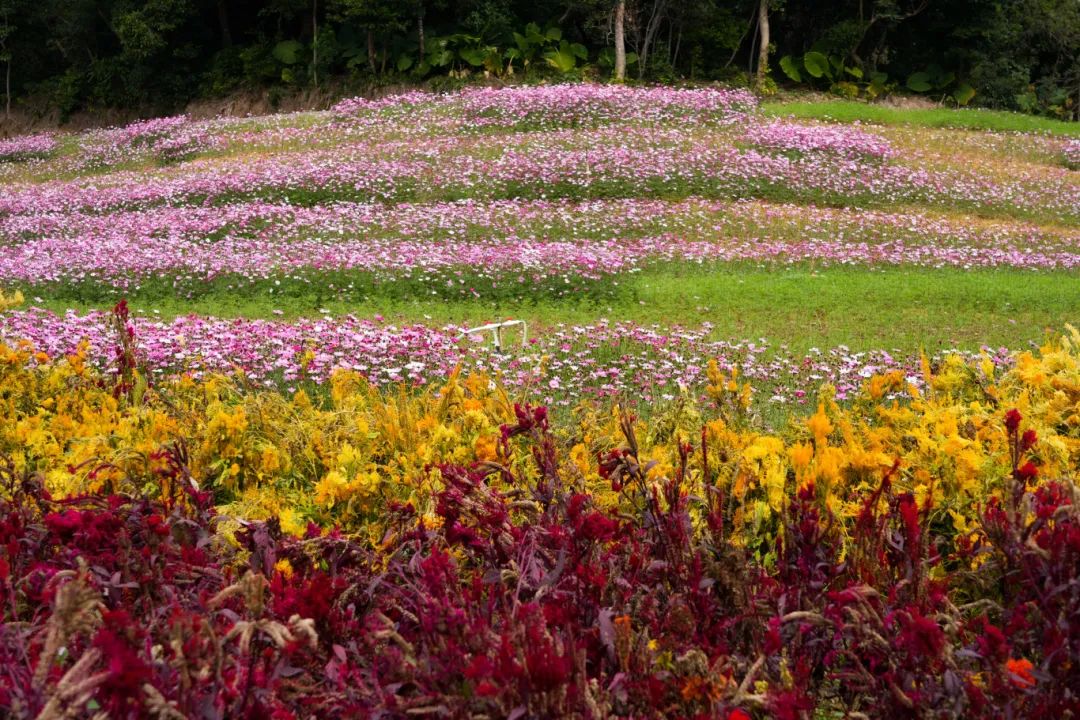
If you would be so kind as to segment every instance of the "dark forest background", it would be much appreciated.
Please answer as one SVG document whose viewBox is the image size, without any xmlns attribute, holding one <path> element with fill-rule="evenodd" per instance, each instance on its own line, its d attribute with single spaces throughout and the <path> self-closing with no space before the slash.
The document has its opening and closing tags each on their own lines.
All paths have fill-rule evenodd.
<svg viewBox="0 0 1080 720">
<path fill-rule="evenodd" d="M 768 93 L 778 85 L 808 87 L 845 96 L 872 98 L 896 92 L 922 93 L 938 101 L 1011 109 L 1075 119 L 1080 101 L 1080 0 L 560 0 L 0 0 L 0 92 L 13 108 L 51 108 L 65 116 L 76 111 L 121 107 L 167 112 L 194 100 L 257 87 L 275 96 L 330 84 L 366 89 L 412 82 L 447 87 L 485 77 L 501 81 L 548 78 L 613 77 L 617 18 L 623 18 L 627 81 L 667 82 L 720 80 L 751 84 Z M 762 54 L 762 19 L 768 29 L 767 55 Z"/>
</svg>

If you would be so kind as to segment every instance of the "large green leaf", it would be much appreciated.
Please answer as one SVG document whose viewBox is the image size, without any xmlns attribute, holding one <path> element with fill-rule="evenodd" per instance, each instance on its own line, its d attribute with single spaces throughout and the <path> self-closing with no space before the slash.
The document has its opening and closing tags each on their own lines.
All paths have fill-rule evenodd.
<svg viewBox="0 0 1080 720">
<path fill-rule="evenodd" d="M 976 91 L 969 83 L 960 83 L 954 90 L 952 95 L 957 104 L 963 106 L 967 105 L 976 96 Z"/>
<path fill-rule="evenodd" d="M 779 64 L 782 70 L 788 78 L 795 82 L 802 82 L 802 76 L 798 67 L 798 61 L 790 55 L 782 57 Z"/>
<path fill-rule="evenodd" d="M 921 93 L 929 91 L 932 87 L 928 73 L 924 72 L 916 72 L 909 76 L 905 85 L 912 91 Z"/>
<path fill-rule="evenodd" d="M 823 54 L 815 51 L 810 51 L 805 54 L 803 58 L 803 63 L 806 70 L 812 77 L 817 78 L 827 77 L 831 80 L 831 75 L 828 58 Z"/>
<path fill-rule="evenodd" d="M 274 58 L 286 65 L 291 65 L 297 63 L 300 58 L 300 54 L 303 47 L 300 42 L 293 40 L 286 40 L 276 44 L 272 52 Z"/>
<path fill-rule="evenodd" d="M 560 49 L 548 51 L 544 56 L 550 66 L 563 74 L 571 72 L 575 69 L 577 63 L 577 59 L 573 53 L 567 47 L 560 47 Z"/>
<path fill-rule="evenodd" d="M 868 98 L 874 99 L 883 95 L 888 91 L 888 78 L 887 74 L 880 72 L 872 72 L 869 81 L 865 86 L 864 90 Z"/>
<path fill-rule="evenodd" d="M 465 62 L 474 67 L 478 67 L 483 65 L 488 54 L 487 48 L 481 47 L 465 47 L 458 52 L 460 56 Z"/>
<path fill-rule="evenodd" d="M 429 53 L 427 58 L 427 63 L 434 67 L 447 67 L 453 60 L 453 54 L 449 49 L 442 47 L 433 52 Z"/>
</svg>

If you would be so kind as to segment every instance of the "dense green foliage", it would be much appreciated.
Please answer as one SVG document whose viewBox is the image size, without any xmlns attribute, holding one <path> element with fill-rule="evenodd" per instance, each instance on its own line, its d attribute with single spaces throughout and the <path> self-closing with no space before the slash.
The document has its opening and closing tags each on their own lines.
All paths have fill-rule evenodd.
<svg viewBox="0 0 1080 720">
<path fill-rule="evenodd" d="M 478 77 L 611 76 L 614 63 L 614 0 L 0 0 L 0 90 L 15 106 L 59 108 L 63 115 L 79 109 L 110 107 L 139 108 L 148 113 L 170 111 L 193 99 L 248 88 L 267 88 L 275 98 L 285 91 L 342 82 L 353 88 L 425 81 L 438 86 Z M 762 89 L 795 82 L 849 97 L 876 97 L 896 91 L 924 93 L 935 100 L 1022 110 L 1075 120 L 1080 100 L 1080 5 L 1075 0 L 768 0 L 771 74 Z M 748 81 L 757 71 L 759 0 L 625 0 L 628 76 L 651 81 L 702 80 Z"/>
</svg>

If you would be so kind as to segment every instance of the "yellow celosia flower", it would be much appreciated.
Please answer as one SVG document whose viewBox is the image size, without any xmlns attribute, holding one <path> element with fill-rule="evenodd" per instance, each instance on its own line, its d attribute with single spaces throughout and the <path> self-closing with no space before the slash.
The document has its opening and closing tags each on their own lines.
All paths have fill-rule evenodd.
<svg viewBox="0 0 1080 720">
<path fill-rule="evenodd" d="M 579 443 L 574 445 L 570 452 L 570 456 L 571 460 L 580 473 L 587 476 L 592 472 L 592 464 L 588 449 L 584 443 Z"/>
<path fill-rule="evenodd" d="M 807 426 L 814 438 L 817 447 L 824 447 L 827 443 L 827 438 L 833 431 L 833 426 L 825 412 L 825 407 L 823 402 L 818 405 L 817 412 L 806 421 Z"/>
<path fill-rule="evenodd" d="M 0 288 L 0 312 L 2 312 L 16 307 L 20 305 L 24 302 L 24 297 L 22 293 L 16 290 L 11 294 L 7 294 Z"/>
<path fill-rule="evenodd" d="M 315 485 L 315 503 L 320 506 L 331 507 L 343 497 L 348 486 L 348 482 L 342 473 L 335 470 L 330 472 Z"/>
<path fill-rule="evenodd" d="M 792 466 L 799 472 L 803 472 L 808 468 L 813 456 L 814 451 L 812 446 L 808 444 L 794 444 L 788 451 L 789 456 Z"/>
<path fill-rule="evenodd" d="M 306 534 L 307 528 L 307 522 L 293 509 L 289 508 L 280 512 L 278 516 L 279 523 L 283 531 L 296 537 L 302 537 Z"/>
<path fill-rule="evenodd" d="M 477 437 L 474 443 L 474 449 L 477 460 L 486 461 L 492 461 L 497 458 L 498 440 L 496 436 L 492 434 L 484 434 Z"/>
<path fill-rule="evenodd" d="M 293 577 L 294 571 L 290 561 L 286 558 L 277 561 L 274 566 L 275 571 L 279 572 L 286 580 L 289 580 Z"/>
<path fill-rule="evenodd" d="M 378 390 L 354 373 L 339 371 L 330 378 L 330 408 L 299 393 L 289 398 L 275 392 L 260 392 L 224 376 L 157 381 L 141 403 L 119 403 L 86 362 L 86 346 L 63 358 L 35 358 L 32 344 L 0 345 L 0 452 L 12 459 L 18 472 L 41 473 L 53 495 L 72 495 L 98 489 L 151 493 L 166 465 L 159 452 L 182 439 L 188 449 L 190 474 L 202 488 L 213 490 L 232 513 L 258 520 L 277 516 L 286 532 L 302 536 L 309 519 L 382 541 L 386 536 L 383 510 L 390 501 L 412 502 L 418 513 L 430 519 L 435 495 L 442 487 L 437 465 L 498 459 L 524 483 L 535 482 L 537 469 L 530 456 L 499 456 L 499 425 L 513 421 L 512 401 L 487 376 L 452 377 L 442 386 L 420 391 Z M 958 357 L 944 361 L 928 392 L 905 401 L 884 401 L 885 394 L 902 389 L 906 379 L 893 374 L 869 379 L 856 401 L 840 407 L 825 388 L 815 414 L 775 436 L 756 432 L 738 411 L 744 388 L 716 368 L 708 380 L 722 402 L 714 409 L 699 408 L 690 396 L 634 426 L 642 462 L 657 461 L 648 477 L 657 484 L 679 467 L 678 441 L 692 441 L 696 447 L 689 459 L 690 514 L 695 527 L 703 527 L 701 502 L 691 485 L 706 477 L 731 506 L 731 541 L 748 548 L 770 547 L 779 526 L 777 515 L 797 488 L 814 481 L 817 500 L 843 520 L 851 518 L 897 460 L 896 489 L 916 492 L 921 502 L 933 491 L 934 511 L 954 520 L 947 532 L 972 537 L 979 506 L 1003 491 L 1010 461 L 1008 440 L 1001 424 L 1001 408 L 1017 407 L 1038 437 L 1039 481 L 1070 477 L 1080 460 L 1080 332 L 1035 353 L 1023 353 L 1011 370 L 966 364 Z M 632 512 L 631 500 L 598 478 L 594 453 L 625 446 L 617 413 L 585 406 L 575 411 L 575 426 L 553 422 L 569 481 L 593 491 L 598 508 Z M 705 448 L 697 443 L 704 426 Z M 986 387 L 993 369 L 993 389 Z"/>
</svg>

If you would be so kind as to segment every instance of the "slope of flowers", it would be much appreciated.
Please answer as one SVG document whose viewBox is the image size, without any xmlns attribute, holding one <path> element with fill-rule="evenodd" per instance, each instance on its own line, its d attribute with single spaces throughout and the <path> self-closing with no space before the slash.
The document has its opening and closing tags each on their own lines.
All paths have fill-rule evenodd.
<svg viewBox="0 0 1080 720">
<path fill-rule="evenodd" d="M 795 194 L 881 203 L 920 202 L 943 206 L 961 203 L 985 209 L 1035 211 L 1075 223 L 1077 187 L 1066 177 L 1021 178 L 1010 183 L 957 172 L 933 171 L 896 164 L 845 160 L 825 151 L 792 158 L 782 153 L 737 148 L 701 129 L 631 127 L 557 131 L 503 138 L 499 155 L 488 157 L 491 142 L 465 135 L 389 144 L 361 144 L 329 150 L 313 150 L 250 160 L 241 167 L 224 168 L 216 162 L 198 161 L 166 169 L 112 172 L 107 183 L 98 178 L 48 182 L 14 189 L 0 202 L 0 212 L 11 214 L 83 211 L 102 212 L 159 205 L 218 203 L 239 198 L 318 198 L 367 202 L 409 199 L 421 189 L 428 195 L 485 199 L 521 196 L 597 194 L 639 196 L 655 190 L 741 197 L 759 195 L 780 186 Z"/>
<path fill-rule="evenodd" d="M 701 396 L 706 383 L 708 362 L 715 359 L 726 373 L 733 370 L 765 391 L 755 398 L 757 405 L 773 403 L 805 404 L 822 382 L 833 384 L 841 401 L 853 395 L 869 376 L 894 370 L 921 386 L 919 358 L 882 351 L 856 352 L 844 347 L 798 354 L 760 342 L 738 342 L 710 339 L 711 327 L 667 329 L 625 322 L 553 327 L 531 338 L 523 349 L 508 344 L 503 353 L 493 350 L 489 337 L 465 336 L 461 327 L 431 328 L 420 324 L 401 327 L 350 316 L 293 321 L 223 319 L 189 316 L 166 322 L 145 318 L 133 319 L 139 354 L 152 377 L 240 373 L 253 384 L 269 387 L 294 387 L 298 381 L 325 382 L 337 368 L 354 371 L 375 385 L 437 383 L 458 367 L 497 376 L 509 391 L 531 393 L 550 407 L 570 407 L 585 399 L 608 401 L 615 399 L 645 404 L 673 399 L 687 390 Z M 103 312 L 57 314 L 33 309 L 0 314 L 0 342 L 26 342 L 32 350 L 56 359 L 82 350 L 86 362 L 101 369 L 112 365 L 114 336 L 112 316 Z M 1006 349 L 986 350 L 995 367 L 1010 364 L 1010 354 Z"/>
<path fill-rule="evenodd" d="M 153 159 L 162 164 L 176 163 L 221 144 L 208 131 L 206 124 L 193 123 L 186 115 L 140 121 L 123 127 L 91 131 L 84 135 L 80 148 L 79 159 L 80 167 L 84 169 L 100 169 L 147 159 Z"/>
<path fill-rule="evenodd" d="M 1064 159 L 1065 165 L 1071 169 L 1080 170 L 1080 139 L 1076 139 L 1065 142 L 1062 149 L 1062 154 Z"/>
<path fill-rule="evenodd" d="M 223 379 L 147 386 L 134 366 L 130 336 L 121 334 L 114 375 L 92 372 L 78 355 L 36 367 L 27 353 L 4 348 L 0 360 L 0 522 L 6 541 L 0 550 L 0 702 L 13 717 L 204 717 L 413 716 L 803 718 L 830 716 L 978 718 L 1068 716 L 1080 710 L 1080 505 L 1074 475 L 1080 455 L 1080 335 L 1074 333 L 1002 374 L 951 360 L 904 404 L 882 398 L 905 380 L 896 373 L 871 378 L 852 409 L 836 407 L 824 390 L 818 412 L 779 436 L 758 432 L 743 419 L 745 388 L 714 368 L 707 405 L 678 404 L 646 426 L 624 413 L 582 415 L 570 426 L 554 428 L 544 408 L 514 405 L 484 377 L 457 378 L 423 395 L 380 393 L 351 373 L 336 374 L 324 406 L 304 396 L 239 392 Z"/>
<path fill-rule="evenodd" d="M 744 137 L 748 143 L 762 147 L 802 153 L 824 151 L 853 159 L 861 157 L 883 159 L 896 155 L 889 144 L 879 136 L 861 130 L 857 127 L 839 126 L 809 126 L 780 121 L 767 124 L 752 125 Z"/>
<path fill-rule="evenodd" d="M 45 133 L 36 135 L 22 136 L 0 141 L 0 162 L 12 162 L 44 157 L 54 151 L 57 146 L 57 142 L 52 134 Z"/>
<path fill-rule="evenodd" d="M 332 112 L 197 121 L 182 115 L 87 132 L 58 145 L 55 137 L 16 138 L 2 147 L 52 143 L 48 158 L 29 163 L 0 163 L 0 283 L 38 297 L 112 303 L 121 295 L 195 298 L 232 291 L 269 303 L 277 284 L 325 288 L 325 297 L 343 301 L 383 297 L 520 302 L 536 299 L 620 299 L 630 273 L 731 263 L 1030 269 L 1075 271 L 1078 266 L 1079 179 L 1057 160 L 1067 142 L 1043 137 L 928 135 L 926 148 L 914 130 L 803 124 L 765 119 L 745 91 L 632 87 L 584 85 L 473 89 L 445 94 L 408 93 L 375 100 L 348 100 Z M 973 152 L 950 154 L 941 149 L 951 138 Z"/>
<path fill-rule="evenodd" d="M 889 143 L 868 131 L 765 121 L 748 107 L 741 93 L 716 90 L 651 90 L 578 85 L 549 88 L 481 90 L 417 100 L 413 95 L 374 102 L 380 108 L 400 108 L 400 114 L 384 118 L 382 110 L 360 113 L 383 129 L 354 136 L 321 116 L 305 128 L 272 128 L 274 133 L 307 134 L 311 140 L 329 133 L 333 143 L 299 142 L 269 154 L 241 155 L 240 167 L 225 166 L 220 159 L 206 158 L 173 167 L 132 169 L 60 181 L 32 183 L 15 188 L 0 203 L 0 214 L 84 211 L 101 212 L 160 205 L 219 203 L 242 198 L 274 199 L 284 197 L 306 204 L 329 199 L 360 201 L 407 200 L 419 193 L 432 199 L 579 196 L 586 193 L 637 197 L 656 190 L 741 197 L 781 192 L 866 203 L 926 202 L 947 207 L 959 203 L 1001 213 L 1040 212 L 1075 223 L 1077 186 L 1064 167 L 990 175 L 959 166 L 936 168 L 880 158 Z M 228 146 L 236 121 L 168 126 L 170 142 L 181 143 L 187 135 L 207 147 Z M 466 131 L 489 117 L 513 122 L 534 115 L 571 119 L 569 128 L 552 127 L 550 122 L 524 132 L 504 127 L 498 143 Z M 122 128 L 106 148 L 142 147 Z M 619 123 L 577 125 L 576 116 L 618 116 Z M 745 133 L 762 135 L 762 149 L 740 148 Z M 452 119 L 451 130 L 438 133 L 439 123 L 433 112 Z M 698 122 L 696 113 L 719 117 L 720 123 Z M 84 144 L 91 149 L 102 143 L 89 136 Z M 134 138 L 157 137 L 138 128 Z M 563 105 L 580 109 L 562 115 Z M 474 117 L 467 108 L 482 104 Z M 800 148 L 797 158 L 784 150 Z M 619 100 L 611 107 L 607 95 Z"/>
<path fill-rule="evenodd" d="M 414 92 L 371 100 L 360 97 L 345 100 L 334 106 L 333 111 L 342 120 L 361 125 L 377 124 L 407 116 L 415 121 L 421 119 L 426 128 L 438 127 L 447 122 L 456 130 L 473 131 L 492 128 L 511 129 L 549 129 L 631 122 L 635 123 L 708 122 L 734 123 L 744 119 L 757 108 L 757 99 L 746 90 L 682 89 L 662 86 L 636 89 L 620 85 L 558 85 L 493 88 L 467 88 L 457 93 L 436 95 Z"/>
<path fill-rule="evenodd" d="M 0 244 L 8 244 L 0 260 L 0 279 L 25 284 L 91 285 L 111 288 L 117 295 L 155 276 L 169 276 L 178 290 L 225 279 L 239 288 L 285 274 L 306 276 L 316 283 L 327 273 L 351 272 L 353 283 L 369 278 L 381 287 L 404 280 L 423 285 L 428 291 L 453 297 L 504 292 L 571 294 L 585 287 L 610 286 L 617 276 L 663 263 L 749 262 L 783 264 L 950 267 L 1014 267 L 1032 269 L 1075 269 L 1080 267 L 1080 230 L 1014 222 L 986 224 L 910 212 L 895 213 L 690 198 L 673 202 L 638 199 L 575 201 L 521 200 L 392 205 L 349 203 L 303 207 L 282 203 L 248 202 L 216 207 L 163 207 L 106 214 L 66 213 L 23 214 L 0 218 Z"/>
</svg>

